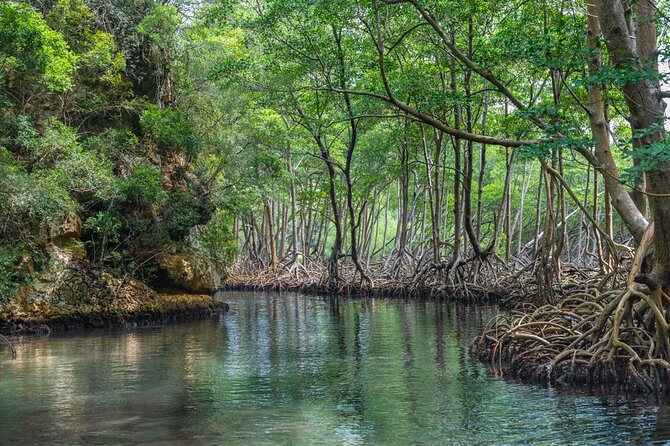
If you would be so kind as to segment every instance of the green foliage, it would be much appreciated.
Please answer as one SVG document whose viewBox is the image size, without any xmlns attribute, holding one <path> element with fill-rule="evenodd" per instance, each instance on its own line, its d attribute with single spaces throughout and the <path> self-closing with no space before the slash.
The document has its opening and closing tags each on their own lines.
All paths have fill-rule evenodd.
<svg viewBox="0 0 670 446">
<path fill-rule="evenodd" d="M 98 236 L 107 238 L 111 242 L 118 242 L 120 238 L 121 222 L 118 213 L 111 210 L 97 212 L 97 213 L 89 217 L 84 224 L 84 228 L 91 231 Z"/>
<path fill-rule="evenodd" d="M 600 87 L 610 85 L 620 86 L 619 87 L 647 80 L 658 80 L 661 78 L 657 70 L 649 69 L 639 69 L 634 64 L 629 68 L 621 68 L 605 65 L 598 74 L 592 75 L 576 81 L 576 85 L 589 87 L 594 86 Z"/>
<path fill-rule="evenodd" d="M 15 144 L 23 153 L 31 163 L 40 167 L 47 167 L 52 165 L 59 160 L 66 158 L 71 154 L 79 149 L 78 139 L 75 130 L 53 117 L 49 117 L 43 124 L 43 129 L 41 134 L 28 117 L 24 117 L 17 122 L 17 135 L 15 140 Z"/>
<path fill-rule="evenodd" d="M 173 43 L 174 35 L 178 28 L 180 23 L 180 19 L 178 9 L 173 5 L 166 5 L 157 4 L 153 8 L 142 20 L 137 26 L 137 32 L 141 35 L 147 37 L 152 41 L 154 45 L 161 49 L 165 49 Z"/>
<path fill-rule="evenodd" d="M 7 1 L 0 3 L 0 62 L 9 72 L 5 76 L 19 76 L 26 77 L 23 81 L 35 80 L 53 92 L 60 93 L 70 89 L 75 65 L 75 56 L 70 50 L 63 36 L 49 27 L 41 15 L 25 3 L 16 3 Z"/>
<path fill-rule="evenodd" d="M 79 65 L 79 71 L 91 78 L 96 79 L 100 82 L 111 87 L 122 86 L 122 74 L 125 69 L 125 60 L 122 53 L 118 52 L 116 45 L 111 35 L 100 31 L 88 35 L 89 41 L 85 52 L 80 55 L 78 59 Z"/>
<path fill-rule="evenodd" d="M 133 172 L 131 176 L 123 182 L 123 190 L 128 200 L 134 204 L 149 207 L 160 204 L 168 197 L 163 189 L 161 173 L 155 168 L 141 164 L 136 164 L 133 168 Z"/>
<path fill-rule="evenodd" d="M 541 141 L 536 144 L 525 146 L 520 146 L 517 150 L 520 155 L 520 160 L 536 159 L 545 160 L 550 159 L 554 153 L 571 150 L 580 147 L 593 147 L 593 140 L 587 136 L 582 138 L 559 138 Z"/>
<path fill-rule="evenodd" d="M 96 152 L 102 157 L 108 159 L 116 164 L 124 162 L 128 156 L 132 154 L 138 142 L 138 137 L 128 128 L 121 129 L 111 128 L 106 128 L 101 132 L 85 139 L 84 144 L 86 149 Z"/>
<path fill-rule="evenodd" d="M 237 252 L 237 243 L 231 230 L 232 224 L 232 218 L 230 214 L 220 210 L 216 210 L 211 219 L 197 232 L 196 246 L 204 255 L 219 263 L 232 261 Z"/>
<path fill-rule="evenodd" d="M 190 172 L 205 140 L 209 156 L 220 150 L 224 132 L 207 120 L 198 121 L 198 128 L 182 108 L 161 109 L 147 104 L 144 98 L 167 72 L 184 68 L 175 62 L 175 55 L 188 44 L 177 36 L 182 23 L 178 5 L 162 5 L 155 2 L 102 2 L 95 0 L 54 0 L 41 3 L 39 12 L 24 1 L 0 1 L 0 201 L 0 219 L 3 223 L 0 238 L 0 274 L 16 286 L 21 280 L 6 272 L 15 266 L 20 248 L 15 251 L 7 250 L 21 241 L 30 250 L 41 249 L 64 222 L 79 217 L 83 222 L 82 240 L 89 260 L 116 273 L 135 271 L 139 257 L 173 240 L 185 242 L 192 226 L 205 224 L 212 212 L 202 181 Z M 225 237 L 223 228 L 207 230 L 203 246 L 214 246 Z M 178 174 L 174 185 L 164 184 L 161 166 L 173 167 Z M 170 76 L 179 86 L 192 85 L 182 72 Z M 214 128 L 201 140 L 198 135 L 202 128 Z M 174 153 L 187 153 L 186 164 Z M 6 287 L 0 278 L 0 294 Z M 203 109 L 192 102 L 193 110 Z"/>
<path fill-rule="evenodd" d="M 93 251 L 94 255 L 92 260 L 96 262 L 116 264 L 122 260 L 121 252 L 113 249 L 113 245 L 118 246 L 121 239 L 122 231 L 122 224 L 119 213 L 113 206 L 103 211 L 100 211 L 88 217 L 84 223 L 84 229 L 89 232 L 90 238 L 87 242 L 89 249 Z"/>
<path fill-rule="evenodd" d="M 31 224 L 37 223 L 49 228 L 56 227 L 69 215 L 75 212 L 76 204 L 67 191 L 53 177 L 36 174 L 29 174 L 17 167 L 0 165 L 0 188 L 3 201 L 3 207 L 0 212 L 4 220 L 15 227 L 29 228 Z"/>
<path fill-rule="evenodd" d="M 217 261 L 229 261 L 237 247 L 230 230 L 234 220 L 245 231 L 264 231 L 264 204 L 272 203 L 275 214 L 317 229 L 331 224 L 327 238 L 333 238 L 329 167 L 332 171 L 336 205 L 344 216 L 347 180 L 351 180 L 353 213 L 361 216 L 360 233 L 384 233 L 391 250 L 405 183 L 410 224 L 414 243 L 433 238 L 431 198 L 438 200 L 444 255 L 453 243 L 454 209 L 466 209 L 464 203 L 454 203 L 454 187 L 471 191 L 473 222 L 484 246 L 499 219 L 509 152 L 489 143 L 482 180 L 483 196 L 477 196 L 481 144 L 451 137 L 444 127 L 510 140 L 538 141 L 517 149 L 510 187 L 513 201 L 524 195 L 524 212 L 510 212 L 515 228 L 509 243 L 518 244 L 534 228 L 534 200 L 525 195 L 539 189 L 539 160 L 561 161 L 561 170 L 587 205 L 594 192 L 585 186 L 586 169 L 573 150 L 593 147 L 588 117 L 589 87 L 602 87 L 610 131 L 625 150 L 631 146 L 629 126 L 622 112 L 625 100 L 616 87 L 643 80 L 655 83 L 661 76 L 652 70 L 611 68 L 606 51 L 602 72 L 591 77 L 586 62 L 595 52 L 586 45 L 586 17 L 577 4 L 502 1 L 493 8 L 486 1 L 427 1 L 419 2 L 444 29 L 450 42 L 445 42 L 410 3 L 286 0 L 185 2 L 74 0 L 52 0 L 41 3 L 41 13 L 22 1 L 0 1 L 0 217 L 9 224 L 5 236 L 36 240 L 42 228 L 56 226 L 75 211 L 83 220 L 87 253 L 103 266 L 129 271 L 142 261 L 136 259 L 168 242 L 189 243 Z M 619 169 L 630 182 L 669 158 L 670 146 L 664 140 L 627 153 Z M 389 223 L 388 232 L 369 223 L 371 211 Z M 468 66 L 446 47 L 457 46 L 473 62 Z M 403 109 L 373 96 L 391 96 L 407 105 Z M 369 93 L 344 95 L 332 90 L 333 86 Z M 498 79 L 505 89 L 478 73 L 474 65 Z M 283 224 L 282 245 L 285 250 L 292 236 Z M 381 68 L 376 44 L 384 43 L 384 64 Z M 377 18 L 381 21 L 381 42 L 375 28 Z M 301 239 L 316 237 L 302 228 Z M 341 221 L 351 227 L 350 215 Z M 382 82 L 380 67 L 389 80 Z"/>
<path fill-rule="evenodd" d="M 94 152 L 85 150 L 81 145 L 78 137 L 72 128 L 53 118 L 49 118 L 46 123 L 42 135 L 38 134 L 33 127 L 25 123 L 20 127 L 17 139 L 18 145 L 24 149 L 27 156 L 33 164 L 33 176 L 39 177 L 48 184 L 56 185 L 60 189 L 65 190 L 82 198 L 100 200 L 111 200 L 118 197 L 119 193 L 117 181 L 113 174 L 111 163 L 105 158 Z"/>
<path fill-rule="evenodd" d="M 147 41 L 151 58 L 157 72 L 161 74 L 169 70 L 175 61 L 176 57 L 175 52 L 177 48 L 177 33 L 180 23 L 180 17 L 178 9 L 173 5 L 153 4 L 151 8 L 136 27 L 136 31 L 139 37 Z"/>
<path fill-rule="evenodd" d="M 652 142 L 634 150 L 629 150 L 625 154 L 635 162 L 623 171 L 621 177 L 622 182 L 634 185 L 642 183 L 644 174 L 659 167 L 663 163 L 670 163 L 670 138 L 666 137 L 664 140 Z M 662 129 L 663 122 L 649 128 L 639 130 L 634 134 L 634 138 L 644 140 Z"/>
<path fill-rule="evenodd" d="M 82 40 L 82 36 L 85 36 L 88 32 L 94 16 L 83 0 L 56 0 L 53 6 L 49 11 L 46 17 L 46 21 L 50 27 L 61 32 L 70 47 L 79 47 L 88 43 Z"/>
<path fill-rule="evenodd" d="M 175 190 L 170 196 L 166 207 L 161 216 L 163 224 L 171 240 L 178 241 L 184 240 L 188 233 L 191 227 L 201 223 L 202 218 L 201 209 L 201 205 L 196 197 L 191 192 Z"/>
<path fill-rule="evenodd" d="M 170 108 L 160 109 L 154 106 L 151 106 L 141 114 L 140 120 L 143 130 L 153 136 L 155 142 L 167 150 L 183 150 L 190 156 L 195 156 L 198 146 L 198 138 L 188 120 L 184 111 L 178 108 Z"/>
<path fill-rule="evenodd" d="M 79 196 L 81 202 L 84 197 L 101 201 L 110 201 L 120 197 L 120 192 L 117 178 L 113 175 L 111 163 L 92 152 L 87 152 L 78 147 L 76 151 L 71 152 L 68 157 L 58 161 L 49 173 L 58 179 L 66 190 Z"/>
<path fill-rule="evenodd" d="M 0 242 L 0 305 L 7 303 L 12 295 L 18 290 L 21 285 L 29 282 L 30 276 L 26 270 L 16 268 L 24 258 L 26 246 L 22 244 L 12 244 L 5 242 Z"/>
</svg>

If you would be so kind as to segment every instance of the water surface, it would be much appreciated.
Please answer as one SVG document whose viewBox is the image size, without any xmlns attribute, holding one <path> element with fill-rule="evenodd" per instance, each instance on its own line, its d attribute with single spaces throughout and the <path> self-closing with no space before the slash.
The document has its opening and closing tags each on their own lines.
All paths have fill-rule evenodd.
<svg viewBox="0 0 670 446">
<path fill-rule="evenodd" d="M 350 299 L 267 293 L 224 293 L 220 297 L 231 305 L 231 312 L 215 320 L 145 329 L 17 341 L 18 358 L 12 362 L 5 346 L 0 347 L 0 445 L 85 445 L 106 444 L 225 445 L 298 445 L 415 444 L 420 445 L 481 444 L 622 444 L 660 442 L 670 439 L 670 411 L 668 407 L 630 398 L 577 395 L 498 379 L 468 355 L 469 343 L 496 309 L 481 307 L 458 308 L 452 304 L 396 300 Z"/>
</svg>

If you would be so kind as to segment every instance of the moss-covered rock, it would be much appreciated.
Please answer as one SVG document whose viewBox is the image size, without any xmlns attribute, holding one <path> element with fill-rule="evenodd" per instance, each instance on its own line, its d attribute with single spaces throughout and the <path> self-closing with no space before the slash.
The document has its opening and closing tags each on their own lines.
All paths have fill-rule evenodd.
<svg viewBox="0 0 670 446">
<path fill-rule="evenodd" d="M 0 310 L 0 333 L 48 333 L 54 331 L 68 331 L 89 328 L 120 326 L 129 327 L 160 324 L 175 321 L 197 319 L 227 311 L 228 307 L 225 303 L 216 301 L 211 295 L 201 294 L 160 294 L 138 280 L 114 277 L 105 273 L 101 274 L 84 262 L 73 262 L 58 275 L 56 280 L 46 286 L 32 285 L 22 287 L 15 295 L 8 306 Z"/>
<path fill-rule="evenodd" d="M 156 279 L 156 285 L 163 286 L 169 288 L 175 288 L 197 293 L 208 293 L 212 294 L 222 287 L 225 275 L 221 268 L 217 268 L 210 260 L 198 255 L 191 250 L 167 250 L 155 257 L 155 262 L 159 273 Z"/>
</svg>

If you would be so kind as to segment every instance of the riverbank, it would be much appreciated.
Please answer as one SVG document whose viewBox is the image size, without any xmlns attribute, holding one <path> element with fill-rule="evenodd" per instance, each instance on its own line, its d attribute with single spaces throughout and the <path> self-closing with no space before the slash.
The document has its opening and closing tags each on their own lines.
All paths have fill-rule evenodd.
<svg viewBox="0 0 670 446">
<path fill-rule="evenodd" d="M 131 306 L 120 305 L 90 310 L 70 309 L 43 308 L 30 315 L 11 315 L 0 320 L 0 334 L 9 335 L 42 334 L 73 332 L 93 329 L 122 327 L 127 328 L 133 328 L 145 326 L 162 325 L 169 323 L 199 320 L 225 313 L 230 309 L 226 303 L 217 301 L 211 296 L 205 295 L 179 294 L 159 294 L 157 298 L 150 301 L 138 303 Z"/>
<path fill-rule="evenodd" d="M 94 270 L 83 272 L 78 270 L 76 275 L 69 275 L 66 280 L 59 280 L 49 284 L 45 290 L 35 285 L 24 287 L 4 306 L 0 310 L 0 333 L 7 335 L 34 334 L 48 334 L 54 332 L 79 331 L 96 328 L 148 326 L 180 321 L 195 320 L 226 312 L 228 308 L 227 304 L 216 301 L 211 294 L 190 293 L 185 290 L 173 289 L 158 292 L 135 279 L 121 280 L 99 274 Z"/>
<path fill-rule="evenodd" d="M 248 281 L 232 282 L 223 284 L 222 291 L 269 291 L 280 292 L 284 291 L 299 292 L 309 294 L 319 294 L 349 296 L 391 297 L 407 299 L 418 298 L 425 298 L 457 301 L 469 303 L 490 304 L 507 301 L 512 293 L 501 289 L 487 289 L 479 286 L 467 287 L 446 285 L 442 286 L 417 285 L 397 280 L 389 280 L 379 284 L 373 282 L 373 287 L 363 283 L 345 283 L 336 288 L 319 283 L 310 283 L 298 282 L 289 284 L 273 283 L 254 284 L 251 277 Z"/>
<path fill-rule="evenodd" d="M 198 319 L 226 311 L 227 307 L 213 298 L 220 282 L 215 270 L 199 259 L 176 249 L 162 251 L 155 255 L 154 276 L 142 281 L 128 274 L 116 275 L 86 260 L 84 252 L 78 252 L 72 249 L 49 245 L 49 261 L 38 270 L 31 264 L 27 265 L 32 273 L 28 282 L 22 285 L 8 298 L 0 299 L 0 334 L 50 333 L 108 327 L 128 327 L 154 325 L 174 321 Z"/>
<path fill-rule="evenodd" d="M 594 288 L 578 293 L 574 293 L 556 303 L 537 306 L 528 304 L 499 315 L 490 322 L 473 344 L 473 354 L 496 370 L 498 375 L 517 378 L 523 381 L 555 386 L 583 386 L 594 388 L 605 386 L 612 390 L 651 394 L 668 394 L 670 390 L 670 363 L 665 359 L 670 345 L 667 326 L 659 323 L 663 314 L 660 290 L 651 291 L 638 284 L 630 283 L 621 289 L 601 290 Z"/>
</svg>

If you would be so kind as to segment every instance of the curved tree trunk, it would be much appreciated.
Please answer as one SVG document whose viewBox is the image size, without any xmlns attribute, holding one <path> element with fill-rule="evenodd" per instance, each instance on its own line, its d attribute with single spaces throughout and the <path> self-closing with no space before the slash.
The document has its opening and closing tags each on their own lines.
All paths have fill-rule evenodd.
<svg viewBox="0 0 670 446">
<path fill-rule="evenodd" d="M 621 86 L 630 114 L 630 122 L 633 129 L 637 156 L 649 160 L 645 150 L 650 147 L 670 149 L 667 144 L 664 123 L 665 102 L 662 100 L 658 76 L 638 76 L 633 80 Z M 638 279 L 647 284 L 653 289 L 670 287 L 670 162 L 658 161 L 645 172 L 651 213 L 655 224 L 654 238 L 655 260 L 652 273 Z M 641 60 L 637 51 L 637 47 L 656 48 L 656 33 L 649 30 L 651 23 L 637 23 L 646 27 L 645 32 L 638 34 L 637 38 L 648 40 L 643 43 L 636 43 L 628 28 L 626 18 L 626 6 L 624 0 L 598 0 L 596 9 L 606 44 L 614 65 L 620 69 L 640 73 L 654 67 L 655 63 Z M 649 0 L 640 0 L 637 7 L 653 8 L 653 2 Z"/>
<path fill-rule="evenodd" d="M 619 214 L 627 228 L 636 241 L 640 242 L 648 224 L 646 219 L 623 185 L 619 181 L 619 173 L 610 146 L 610 138 L 604 108 L 602 91 L 596 84 L 588 88 L 589 112 L 589 118 L 592 135 L 595 142 L 595 155 L 599 164 L 598 168 L 603 175 L 604 183 L 612 204 Z M 602 57 L 599 46 L 599 40 L 602 35 L 595 5 L 589 3 L 588 8 L 589 13 L 588 20 L 588 42 L 593 56 L 588 61 L 589 76 L 596 76 L 601 73 L 602 63 Z"/>
</svg>

